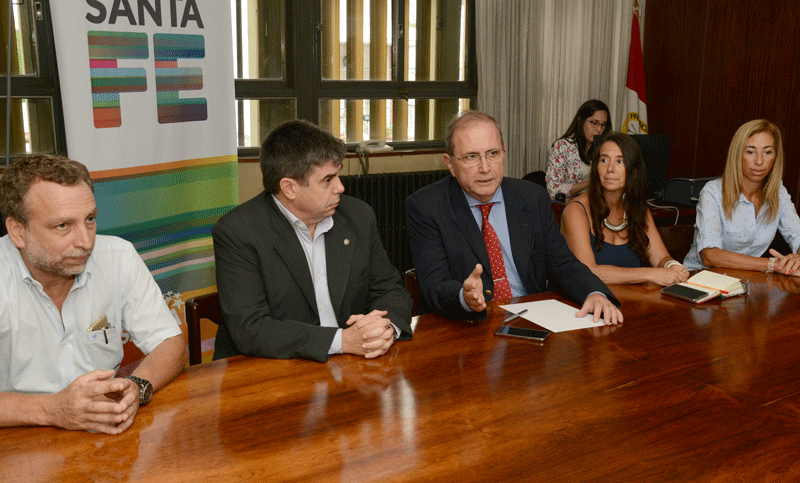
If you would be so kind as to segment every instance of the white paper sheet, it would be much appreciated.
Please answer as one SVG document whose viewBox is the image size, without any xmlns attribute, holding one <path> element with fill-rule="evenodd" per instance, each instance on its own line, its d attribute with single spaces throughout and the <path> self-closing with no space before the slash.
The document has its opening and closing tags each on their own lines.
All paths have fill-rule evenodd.
<svg viewBox="0 0 800 483">
<path fill-rule="evenodd" d="M 521 315 L 521 317 L 543 327 L 552 332 L 561 332 L 596 327 L 605 325 L 603 319 L 599 319 L 598 323 L 593 323 L 593 314 L 588 314 L 582 318 L 576 318 L 575 314 L 580 310 L 561 302 L 554 300 L 544 300 L 540 301 L 505 305 L 500 307 L 512 313 L 518 313 L 527 308 L 527 312 Z M 506 318 L 512 316 L 509 313 Z"/>
</svg>

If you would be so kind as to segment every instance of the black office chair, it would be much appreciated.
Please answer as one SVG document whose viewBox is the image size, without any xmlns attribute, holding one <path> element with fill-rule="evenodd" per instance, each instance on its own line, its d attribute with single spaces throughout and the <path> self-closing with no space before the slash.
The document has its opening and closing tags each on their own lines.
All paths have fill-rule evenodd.
<svg viewBox="0 0 800 483">
<path fill-rule="evenodd" d="M 201 336 L 200 323 L 201 319 L 206 319 L 218 324 L 222 319 L 222 314 L 217 291 L 209 294 L 196 297 L 188 300 L 185 305 L 186 322 L 188 327 L 189 353 L 189 357 L 190 365 L 196 365 L 202 362 Z"/>
<path fill-rule="evenodd" d="M 660 197 L 668 180 L 668 175 L 670 148 L 670 134 L 648 134 L 644 135 L 630 135 L 639 145 L 641 149 L 644 162 L 647 180 L 647 199 Z"/>
<path fill-rule="evenodd" d="M 543 171 L 535 171 L 525 175 L 522 179 L 536 183 L 546 188 L 546 173 Z"/>
</svg>

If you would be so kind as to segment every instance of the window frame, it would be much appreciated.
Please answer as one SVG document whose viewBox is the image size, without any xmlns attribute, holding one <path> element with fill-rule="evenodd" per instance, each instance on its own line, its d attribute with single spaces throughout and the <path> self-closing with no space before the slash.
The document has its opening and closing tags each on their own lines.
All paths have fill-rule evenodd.
<svg viewBox="0 0 800 483">
<path fill-rule="evenodd" d="M 296 103 L 296 116 L 319 125 L 319 100 L 324 99 L 390 100 L 403 99 L 468 99 L 473 107 L 477 97 L 477 72 L 475 22 L 475 0 L 466 0 L 466 38 L 465 81 L 410 81 L 404 78 L 405 49 L 399 47 L 405 44 L 406 29 L 405 7 L 407 0 L 392 0 L 392 80 L 323 80 L 320 50 L 322 41 L 320 0 L 286 0 L 286 40 L 286 68 L 285 79 L 234 79 L 236 101 L 276 98 L 293 98 Z M 424 141 L 392 141 L 388 143 L 396 149 L 409 150 L 444 149 L 444 140 L 428 140 Z M 238 149 L 240 157 L 258 157 L 259 146 L 240 147 Z M 347 143 L 349 151 L 355 151 L 356 142 Z M 295 59 L 313 59 L 313 62 L 296 62 Z M 296 13 L 312 11 L 313 15 L 300 15 Z M 239 9 L 242 0 L 236 0 Z M 314 35 L 302 35 L 311 31 Z"/>
<path fill-rule="evenodd" d="M 32 2 L 34 8 L 33 21 L 35 26 L 36 48 L 38 59 L 38 75 L 12 75 L 8 73 L 0 77 L 3 87 L 3 93 L 2 97 L 7 99 L 8 94 L 6 90 L 9 74 L 11 78 L 11 99 L 39 98 L 47 98 L 51 100 L 53 118 L 54 148 L 55 154 L 67 155 L 65 124 L 62 105 L 50 4 L 50 0 L 26 0 Z M 5 151 L 0 153 L 3 167 L 8 162 Z M 11 154 L 10 163 L 22 156 Z M 36 13 L 36 6 L 41 6 L 41 19 Z M 3 111 L 0 115 L 5 116 Z"/>
</svg>

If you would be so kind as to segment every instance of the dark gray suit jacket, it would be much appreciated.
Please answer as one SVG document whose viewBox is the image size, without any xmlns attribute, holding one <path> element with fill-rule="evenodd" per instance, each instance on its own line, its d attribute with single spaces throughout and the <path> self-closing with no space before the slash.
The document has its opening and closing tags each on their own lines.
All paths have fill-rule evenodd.
<svg viewBox="0 0 800 483">
<path fill-rule="evenodd" d="M 433 312 L 452 318 L 470 319 L 481 318 L 486 314 L 465 311 L 460 304 L 459 294 L 464 282 L 479 262 L 483 267 L 482 281 L 485 290 L 489 290 L 487 301 L 492 299 L 493 286 L 489 258 L 481 232 L 471 212 L 463 191 L 454 177 L 448 176 L 417 191 L 406 199 L 408 230 L 415 267 L 418 275 L 421 312 Z M 505 177 L 501 184 L 503 193 L 513 258 L 527 294 L 533 294 L 548 291 L 547 280 L 560 292 L 580 305 L 589 294 L 596 291 L 604 293 L 614 304 L 619 305 L 619 301 L 600 279 L 575 257 L 568 247 L 555 222 L 549 197 L 542 187 L 528 181 Z"/>
<path fill-rule="evenodd" d="M 242 353 L 261 357 L 282 358 L 298 357 L 325 361 L 337 328 L 321 327 L 312 280 L 305 254 L 292 226 L 281 212 L 270 194 L 263 193 L 229 212 L 216 223 L 212 232 L 216 262 L 217 286 L 224 318 L 216 337 L 214 360 Z M 346 321 L 351 314 L 367 313 L 374 309 L 387 310 L 389 319 L 402 331 L 400 339 L 411 339 L 410 319 L 411 298 L 403 286 L 398 272 L 390 263 L 378 234 L 374 211 L 363 201 L 343 195 L 333 217 L 334 225 L 325 235 L 326 259 L 329 290 L 339 326 L 347 329 Z"/>
</svg>

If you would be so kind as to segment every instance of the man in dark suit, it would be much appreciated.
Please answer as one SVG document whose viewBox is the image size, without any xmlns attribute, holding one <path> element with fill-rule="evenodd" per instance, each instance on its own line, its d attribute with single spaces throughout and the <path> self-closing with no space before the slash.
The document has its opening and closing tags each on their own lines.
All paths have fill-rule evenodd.
<svg viewBox="0 0 800 483">
<path fill-rule="evenodd" d="M 567 246 L 555 223 L 548 195 L 540 186 L 527 181 L 504 177 L 505 146 L 500 128 L 492 117 L 476 111 L 467 111 L 455 117 L 445 131 L 446 153 L 443 157 L 451 175 L 412 194 L 406 201 L 411 248 L 419 280 L 419 290 L 422 309 L 453 318 L 474 319 L 485 317 L 486 301 L 547 291 L 546 280 L 570 299 L 582 305 L 577 317 L 592 313 L 596 322 L 601 316 L 608 325 L 622 322 L 618 301 L 606 286 L 584 265 L 577 260 Z M 491 231 L 491 238 L 485 238 L 484 226 Z"/>
<path fill-rule="evenodd" d="M 271 132 L 262 144 L 260 158 L 265 191 L 222 217 L 213 228 L 218 290 L 224 319 L 217 332 L 214 358 L 219 359 L 242 353 L 261 357 L 284 358 L 298 357 L 326 361 L 331 354 L 348 353 L 372 358 L 384 354 L 396 339 L 411 338 L 410 320 L 411 300 L 396 269 L 390 263 L 378 234 L 374 211 L 366 204 L 343 194 L 344 188 L 338 176 L 345 154 L 345 145 L 330 134 L 305 121 L 287 121 Z"/>
</svg>

